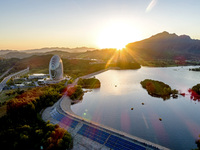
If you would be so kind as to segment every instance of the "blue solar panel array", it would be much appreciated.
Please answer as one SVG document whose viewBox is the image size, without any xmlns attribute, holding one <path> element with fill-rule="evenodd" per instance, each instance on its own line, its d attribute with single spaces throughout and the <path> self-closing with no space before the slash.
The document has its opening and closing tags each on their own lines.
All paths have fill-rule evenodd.
<svg viewBox="0 0 200 150">
<path fill-rule="evenodd" d="M 63 121 L 61 122 L 68 126 L 72 128 L 75 128 L 76 126 L 79 122 L 68 117 L 63 115 L 63 114 L 58 113 L 56 110 L 55 108 L 51 113 L 51 116 L 55 119 L 59 121 Z"/>
<path fill-rule="evenodd" d="M 72 118 L 65 117 L 62 119 L 62 123 L 64 123 L 66 125 L 72 127 L 70 128 L 75 128 L 76 126 L 79 122 L 71 119 Z"/>
<path fill-rule="evenodd" d="M 146 148 L 134 143 L 121 138 L 113 135 L 111 135 L 105 145 L 110 148 L 116 150 L 146 150 Z"/>
<path fill-rule="evenodd" d="M 93 140 L 94 141 L 99 142 L 97 143 L 104 144 L 106 142 L 105 146 L 106 146 L 112 149 L 117 150 L 146 150 L 145 145 L 144 147 L 134 143 L 128 141 L 119 137 L 112 135 L 109 137 L 110 134 L 101 130 L 89 126 L 84 124 L 80 129 L 78 132 L 78 134 L 80 134 Z"/>
<path fill-rule="evenodd" d="M 60 121 L 66 116 L 63 115 L 58 113 L 54 113 L 53 115 L 52 113 L 52 117 L 57 120 Z"/>
<path fill-rule="evenodd" d="M 104 144 L 109 148 L 116 150 L 146 150 L 146 148 L 157 150 L 159 149 L 155 147 L 147 144 L 138 142 L 139 141 L 131 142 L 124 139 L 114 135 L 110 135 L 110 134 L 106 132 L 101 130 L 94 127 L 88 126 L 90 125 L 83 124 L 83 125 L 77 133 L 86 137 L 101 144 Z M 57 120 L 72 128 L 75 128 L 79 122 L 68 117 L 63 115 L 63 114 L 58 113 L 56 109 L 53 109 L 50 114 L 51 114 L 52 117 Z M 138 144 L 140 143 L 140 145 Z M 144 146 L 141 146 L 142 145 Z"/>
<path fill-rule="evenodd" d="M 93 140 L 94 141 L 95 141 L 101 144 L 104 144 L 109 135 L 109 134 L 101 130 L 97 129 L 93 127 L 91 127 L 89 126 L 84 124 L 78 132 L 80 134 Z"/>
</svg>

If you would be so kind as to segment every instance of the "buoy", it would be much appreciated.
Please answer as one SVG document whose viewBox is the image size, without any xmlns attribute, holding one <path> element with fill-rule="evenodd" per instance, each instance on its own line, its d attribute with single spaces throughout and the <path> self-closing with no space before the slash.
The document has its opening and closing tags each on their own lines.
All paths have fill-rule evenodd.
<svg viewBox="0 0 200 150">
<path fill-rule="evenodd" d="M 162 118 L 159 118 L 160 121 L 162 121 Z"/>
<path fill-rule="evenodd" d="M 141 104 L 144 105 L 144 103 Z"/>
<path fill-rule="evenodd" d="M 133 110 L 133 108 L 130 109 Z"/>
</svg>

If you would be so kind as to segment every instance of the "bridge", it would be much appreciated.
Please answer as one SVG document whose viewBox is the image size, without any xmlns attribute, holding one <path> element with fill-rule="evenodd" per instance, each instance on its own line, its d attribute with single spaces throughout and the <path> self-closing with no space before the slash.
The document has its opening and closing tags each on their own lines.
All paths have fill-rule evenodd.
<svg viewBox="0 0 200 150">
<path fill-rule="evenodd" d="M 46 108 L 44 111 L 42 115 L 42 119 L 45 121 L 50 121 L 50 123 L 54 124 L 58 124 L 62 127 L 66 129 L 72 136 L 74 141 L 74 145 L 73 150 L 88 149 L 111 150 L 109 149 L 120 150 L 167 150 L 169 149 L 159 145 L 134 136 L 128 134 L 99 124 L 88 120 L 86 120 L 74 114 L 71 109 L 71 101 L 68 97 L 64 95 L 60 100 L 51 107 Z"/>
</svg>

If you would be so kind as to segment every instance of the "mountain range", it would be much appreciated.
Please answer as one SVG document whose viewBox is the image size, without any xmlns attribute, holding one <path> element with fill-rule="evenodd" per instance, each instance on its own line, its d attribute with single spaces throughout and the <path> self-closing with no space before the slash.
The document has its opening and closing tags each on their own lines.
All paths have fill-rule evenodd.
<svg viewBox="0 0 200 150">
<path fill-rule="evenodd" d="M 176 57 L 185 57 L 185 59 L 200 59 L 198 58 L 200 55 L 200 40 L 191 39 L 190 36 L 186 35 L 181 35 L 179 36 L 175 34 L 176 33 L 171 34 L 165 31 L 164 32 L 154 35 L 149 38 L 136 42 L 130 43 L 126 45 L 126 48 L 130 49 L 139 55 L 145 56 L 147 58 L 163 58 L 168 59 Z"/>
<path fill-rule="evenodd" d="M 182 58 L 186 60 L 200 60 L 200 40 L 192 39 L 187 35 L 181 35 L 179 36 L 175 34 L 176 33 L 171 34 L 165 31 L 164 32 L 154 35 L 146 39 L 139 41 L 127 44 L 125 50 L 124 48 L 124 53 L 128 52 L 129 53 L 137 60 L 137 58 L 149 60 L 168 59 L 173 59 Z M 65 57 L 72 58 L 70 57 L 83 58 L 87 58 L 106 59 L 110 58 L 114 51 L 113 49 L 106 49 L 98 50 L 94 48 L 81 47 L 79 48 L 65 48 L 53 47 L 51 48 L 47 48 L 28 50 L 19 51 L 15 50 L 0 50 L 0 57 L 5 58 L 11 58 L 15 57 L 18 58 L 22 58 L 29 57 L 33 55 L 59 54 L 61 57 Z"/>
<path fill-rule="evenodd" d="M 54 53 L 55 51 L 59 52 L 74 53 L 80 53 L 89 51 L 93 51 L 97 49 L 93 48 L 84 47 L 70 48 L 65 48 L 61 47 L 63 48 L 57 47 L 47 47 L 45 48 L 38 49 L 24 50 L 0 50 L 0 57 L 7 58 L 14 58 L 12 57 L 18 58 L 22 58 L 29 57 L 33 55 L 43 55 L 49 53 Z"/>
</svg>

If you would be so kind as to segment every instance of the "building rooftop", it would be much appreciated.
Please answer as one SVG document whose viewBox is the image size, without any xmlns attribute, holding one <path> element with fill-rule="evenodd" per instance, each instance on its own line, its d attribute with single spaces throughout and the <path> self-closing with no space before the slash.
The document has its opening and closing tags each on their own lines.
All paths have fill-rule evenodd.
<svg viewBox="0 0 200 150">
<path fill-rule="evenodd" d="M 44 74 L 42 73 L 38 74 L 40 73 L 36 74 L 32 74 L 31 76 L 42 76 L 47 75 L 49 74 Z"/>
</svg>

